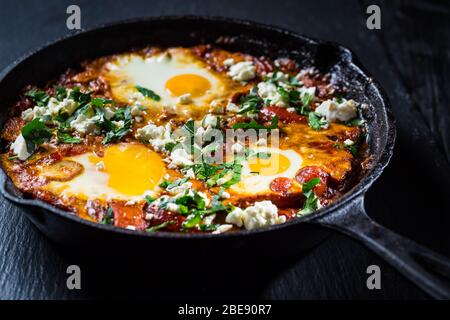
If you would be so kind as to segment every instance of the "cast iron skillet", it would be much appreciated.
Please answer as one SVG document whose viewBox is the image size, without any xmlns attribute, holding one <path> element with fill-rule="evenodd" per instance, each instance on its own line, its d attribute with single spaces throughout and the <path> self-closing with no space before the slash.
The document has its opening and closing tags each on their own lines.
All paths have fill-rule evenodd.
<svg viewBox="0 0 450 320">
<path fill-rule="evenodd" d="M 351 51 L 337 44 L 315 40 L 281 29 L 251 22 L 220 18 L 188 17 L 161 17 L 126 21 L 100 27 L 73 35 L 43 47 L 14 63 L 0 74 L 0 100 L 4 109 L 0 117 L 2 124 L 8 116 L 7 108 L 13 104 L 23 87 L 28 84 L 44 85 L 47 80 L 54 78 L 70 67 L 75 67 L 85 60 L 148 45 L 171 46 L 190 46 L 206 43 L 216 44 L 225 49 L 272 57 L 287 56 L 295 59 L 304 66 L 314 66 L 324 73 L 333 73 L 332 81 L 348 87 L 354 99 L 369 106 L 363 113 L 369 128 L 369 148 L 373 158 L 372 165 L 362 176 L 358 184 L 332 205 L 305 217 L 283 224 L 259 230 L 241 231 L 232 234 L 212 235 L 165 233 L 145 234 L 86 221 L 41 201 L 24 197 L 1 170 L 0 190 L 4 197 L 25 209 L 24 213 L 41 231 L 54 241 L 72 248 L 114 248 L 115 253 L 132 251 L 151 252 L 153 256 L 173 252 L 200 255 L 265 256 L 287 255 L 304 251 L 318 243 L 327 233 L 322 226 L 339 231 L 357 239 L 386 260 L 419 287 L 435 298 L 450 298 L 450 291 L 443 280 L 450 276 L 450 262 L 445 258 L 377 224 L 368 217 L 364 209 L 364 194 L 388 163 L 393 152 L 395 137 L 394 121 L 386 95 L 381 88 L 368 74 Z"/>
</svg>

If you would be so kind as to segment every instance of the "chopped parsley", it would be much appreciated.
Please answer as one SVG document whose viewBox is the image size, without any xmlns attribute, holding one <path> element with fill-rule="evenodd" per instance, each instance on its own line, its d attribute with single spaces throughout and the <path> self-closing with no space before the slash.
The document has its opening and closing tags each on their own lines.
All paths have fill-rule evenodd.
<svg viewBox="0 0 450 320">
<path fill-rule="evenodd" d="M 172 152 L 177 144 L 178 143 L 173 142 L 169 142 L 164 145 L 164 150 L 166 150 L 168 152 Z"/>
<path fill-rule="evenodd" d="M 85 93 L 81 92 L 79 87 L 74 87 L 70 93 L 68 97 L 72 99 L 76 102 L 78 102 L 80 106 L 79 105 L 80 108 L 85 106 L 91 102 L 91 94 L 89 93 Z"/>
<path fill-rule="evenodd" d="M 40 119 L 36 118 L 23 126 L 21 132 L 26 142 L 28 152 L 33 153 L 37 148 L 37 147 L 50 139 L 52 135 L 51 131 Z"/>
<path fill-rule="evenodd" d="M 70 144 L 77 144 L 81 142 L 81 140 L 80 138 L 71 136 L 70 134 L 61 130 L 58 130 L 57 135 L 58 141 L 63 143 Z"/>
<path fill-rule="evenodd" d="M 25 96 L 29 97 L 35 104 L 42 107 L 47 105 L 50 98 L 50 96 L 44 91 L 37 89 L 31 89 L 25 93 Z"/>
<path fill-rule="evenodd" d="M 197 179 L 201 180 L 205 180 L 211 177 L 217 173 L 221 168 L 221 166 L 215 166 L 204 162 L 196 164 L 194 164 L 188 168 L 192 168 Z"/>
<path fill-rule="evenodd" d="M 148 204 L 152 204 L 156 199 L 153 198 L 147 195 L 144 197 L 144 199 L 147 203 Z"/>
<path fill-rule="evenodd" d="M 146 232 L 151 233 L 152 233 L 161 229 L 165 228 L 170 225 L 176 223 L 173 221 L 167 221 L 160 224 L 150 227 L 146 229 Z"/>
<path fill-rule="evenodd" d="M 366 122 L 363 119 L 359 118 L 355 118 L 345 122 L 344 124 L 347 126 L 353 127 L 356 126 L 361 126 Z"/>
<path fill-rule="evenodd" d="M 251 113 L 257 113 L 261 107 L 263 103 L 263 100 L 258 96 L 256 88 L 252 88 L 248 95 L 244 96 L 243 95 L 240 99 L 241 109 L 237 112 L 238 114 Z"/>
<path fill-rule="evenodd" d="M 58 101 L 62 101 L 67 97 L 68 93 L 66 88 L 64 87 L 59 86 L 55 86 L 55 97 Z"/>
<path fill-rule="evenodd" d="M 179 186 L 187 182 L 190 179 L 187 177 L 185 178 L 179 179 L 172 183 L 169 183 L 165 188 L 169 190 Z"/>
<path fill-rule="evenodd" d="M 194 136 L 196 131 L 195 126 L 195 121 L 191 119 L 192 120 L 188 120 L 183 126 L 182 129 L 189 133 L 190 135 Z"/>
<path fill-rule="evenodd" d="M 156 101 L 160 101 L 161 99 L 161 97 L 154 92 L 154 91 L 144 87 L 139 86 L 135 86 L 135 87 L 140 93 L 144 95 L 144 96 Z"/>
<path fill-rule="evenodd" d="M 104 224 L 108 224 L 110 225 L 114 223 L 114 216 L 113 211 L 111 207 L 109 207 L 106 212 L 103 218 L 102 223 Z"/>
<path fill-rule="evenodd" d="M 215 231 L 220 226 L 217 224 L 204 224 L 200 225 L 200 230 L 206 232 L 211 231 Z"/>
<path fill-rule="evenodd" d="M 130 108 L 124 107 L 122 108 L 118 108 L 115 110 L 115 114 L 113 118 L 109 120 L 103 117 L 101 126 L 107 128 L 105 137 L 102 142 L 105 144 L 117 141 L 123 138 L 127 134 L 131 131 L 132 121 L 132 117 L 131 113 Z M 117 126 L 113 121 L 123 121 L 123 126 Z"/>
<path fill-rule="evenodd" d="M 298 215 L 305 215 L 313 212 L 318 209 L 319 205 L 319 201 L 318 197 L 314 194 L 313 188 L 318 185 L 321 181 L 320 178 L 314 178 L 302 184 L 302 191 L 304 195 L 306 198 L 303 209 L 299 211 Z"/>
<path fill-rule="evenodd" d="M 244 123 L 236 123 L 233 125 L 233 129 L 253 129 L 257 130 L 264 129 L 270 130 L 278 128 L 278 116 L 274 116 L 271 121 L 271 125 L 267 126 L 262 125 L 256 122 L 255 120 L 250 120 L 252 121 L 248 123 L 242 122 Z"/>
<path fill-rule="evenodd" d="M 356 156 L 358 152 L 366 137 L 364 133 L 360 134 L 356 141 L 353 142 L 355 143 L 348 145 L 344 144 L 344 147 L 354 156 Z"/>
<path fill-rule="evenodd" d="M 110 99 L 100 98 L 95 98 L 91 100 L 91 104 L 96 107 L 104 107 L 109 104 L 112 104 L 114 101 Z"/>
<path fill-rule="evenodd" d="M 315 112 L 309 112 L 308 115 L 308 123 L 310 127 L 317 131 L 323 129 L 327 128 L 328 124 L 327 120 L 320 115 Z"/>
<path fill-rule="evenodd" d="M 300 92 L 296 90 L 292 90 L 288 91 L 284 88 L 280 86 L 281 87 L 277 87 L 277 91 L 281 96 L 284 102 L 285 101 L 288 105 L 292 106 L 301 103 Z"/>
<path fill-rule="evenodd" d="M 164 189 L 168 187 L 170 185 L 170 181 L 166 180 L 165 180 L 159 184 L 159 187 L 164 188 Z"/>
</svg>

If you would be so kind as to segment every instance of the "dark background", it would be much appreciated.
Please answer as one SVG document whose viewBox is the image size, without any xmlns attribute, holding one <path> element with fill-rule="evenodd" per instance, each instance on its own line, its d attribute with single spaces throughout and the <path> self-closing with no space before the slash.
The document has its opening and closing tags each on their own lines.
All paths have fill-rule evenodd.
<svg viewBox="0 0 450 320">
<path fill-rule="evenodd" d="M 367 211 L 372 218 L 399 233 L 450 257 L 450 98 L 450 4 L 446 1 L 292 1 L 211 1 L 168 0 L 158 1 L 10 1 L 0 0 L 0 69 L 5 67 L 27 52 L 50 41 L 70 33 L 66 26 L 66 7 L 72 3 L 81 6 L 83 29 L 104 23 L 134 17 L 182 14 L 211 15 L 248 19 L 287 28 L 309 36 L 338 42 L 354 50 L 366 67 L 385 88 L 391 101 L 397 121 L 398 133 L 395 154 L 389 167 L 368 193 L 366 199 Z M 284 299 L 353 299 L 427 299 L 424 294 L 376 256 L 354 241 L 334 233 L 316 248 L 292 260 L 272 262 L 268 261 L 259 262 L 251 266 L 236 260 L 230 272 L 235 275 L 233 283 L 222 283 L 220 275 L 206 267 L 197 274 L 183 274 L 183 268 L 190 261 L 180 261 L 177 272 L 153 274 L 142 268 L 136 267 L 134 277 L 113 265 L 106 265 L 79 258 L 59 248 L 42 236 L 24 216 L 19 209 L 0 199 L 0 299 L 67 299 L 120 297 L 159 298 L 234 298 L 238 297 Z M 82 291 L 70 291 L 66 289 L 66 267 L 71 264 L 80 264 L 82 272 Z M 382 14 L 382 29 L 374 31 L 366 29 L 366 7 L 371 4 L 379 4 Z M 373 264 L 379 265 L 382 273 L 382 290 L 368 290 L 366 286 L 366 268 Z M 153 260 L 156 265 L 161 257 L 155 257 L 149 252 L 143 254 L 143 259 Z"/>
</svg>

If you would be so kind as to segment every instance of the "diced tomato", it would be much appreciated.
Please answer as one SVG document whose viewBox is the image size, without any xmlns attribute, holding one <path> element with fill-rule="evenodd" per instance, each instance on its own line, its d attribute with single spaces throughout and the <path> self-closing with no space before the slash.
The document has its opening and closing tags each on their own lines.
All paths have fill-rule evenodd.
<svg viewBox="0 0 450 320">
<path fill-rule="evenodd" d="M 139 230 L 143 230 L 148 227 L 148 222 L 144 218 L 144 214 L 143 209 L 141 205 L 125 205 L 125 201 L 116 200 L 112 200 L 110 204 L 114 214 L 114 225 L 120 227 L 125 228 L 128 226 L 132 226 Z"/>
<path fill-rule="evenodd" d="M 301 168 L 298 172 L 296 176 L 296 180 L 302 184 L 309 181 L 314 178 L 320 178 L 320 183 L 313 188 L 313 189 L 317 196 L 322 196 L 327 190 L 327 186 L 329 175 L 326 171 L 317 166 L 308 166 Z"/>
</svg>

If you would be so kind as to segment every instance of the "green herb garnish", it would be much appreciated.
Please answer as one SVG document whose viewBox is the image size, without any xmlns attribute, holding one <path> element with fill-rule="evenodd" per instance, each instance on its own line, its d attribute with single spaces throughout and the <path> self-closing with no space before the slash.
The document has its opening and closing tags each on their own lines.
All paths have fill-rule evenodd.
<svg viewBox="0 0 450 320">
<path fill-rule="evenodd" d="M 114 216 L 113 211 L 111 207 L 109 207 L 106 212 L 104 217 L 103 218 L 102 223 L 104 224 L 108 224 L 110 225 L 114 223 Z"/>
<path fill-rule="evenodd" d="M 327 127 L 328 123 L 322 116 L 314 112 L 309 112 L 308 115 L 308 122 L 309 126 L 315 130 L 319 130 L 323 129 Z"/>
<path fill-rule="evenodd" d="M 33 89 L 28 91 L 25 93 L 25 96 L 29 97 L 31 100 L 39 106 L 45 106 L 47 105 L 50 98 L 50 96 L 44 91 L 37 89 Z"/>
<path fill-rule="evenodd" d="M 144 197 L 144 199 L 147 203 L 148 204 L 152 204 L 156 199 L 153 198 L 147 195 Z"/>
<path fill-rule="evenodd" d="M 271 125 L 267 126 L 262 125 L 256 122 L 255 120 L 251 120 L 251 122 L 247 123 L 237 123 L 233 125 L 233 129 L 253 129 L 257 130 L 264 129 L 270 130 L 275 129 L 278 127 L 278 116 L 275 116 L 272 118 Z"/>
<path fill-rule="evenodd" d="M 59 130 L 58 129 L 57 136 L 58 140 L 63 143 L 70 144 L 77 144 L 81 142 L 81 139 L 76 137 L 71 136 L 69 133 Z"/>
<path fill-rule="evenodd" d="M 302 184 L 302 191 L 304 195 L 306 198 L 303 209 L 299 211 L 298 215 L 305 215 L 317 210 L 317 209 L 319 205 L 319 201 L 318 197 L 314 194 L 313 188 L 318 185 L 321 181 L 320 178 L 314 178 Z"/>
<path fill-rule="evenodd" d="M 132 118 L 130 109 L 126 107 L 122 108 L 115 109 L 115 116 L 110 120 L 106 120 L 104 117 L 103 120 L 111 130 L 106 133 L 105 139 L 104 137 L 103 142 L 105 144 L 117 141 L 121 139 L 130 132 L 132 124 Z M 123 121 L 124 125 L 120 127 L 116 126 L 112 121 Z"/>
<path fill-rule="evenodd" d="M 257 113 L 261 107 L 263 103 L 263 100 L 258 96 L 256 88 L 253 88 L 248 95 L 244 96 L 243 95 L 240 99 L 241 109 L 237 112 L 238 114 L 251 113 Z"/>
<path fill-rule="evenodd" d="M 57 86 L 55 86 L 55 98 L 59 101 L 63 101 L 67 96 L 67 91 L 65 87 Z"/>
<path fill-rule="evenodd" d="M 190 179 L 187 177 L 185 178 L 179 179 L 174 182 L 167 185 L 166 188 L 167 189 L 169 190 L 179 186 L 187 182 Z"/>
<path fill-rule="evenodd" d="M 167 227 L 167 226 L 176 223 L 173 221 L 167 221 L 160 224 L 150 227 L 146 229 L 146 232 L 151 233 L 152 233 L 159 230 Z"/>
<path fill-rule="evenodd" d="M 32 154 L 37 148 L 37 147 L 50 139 L 52 135 L 52 133 L 50 130 L 40 119 L 37 118 L 27 123 L 22 129 L 21 132 L 26 142 L 27 146 L 27 151 Z"/>
<path fill-rule="evenodd" d="M 169 142 L 164 145 L 164 150 L 169 151 L 167 152 L 172 152 L 172 151 L 175 147 L 177 144 L 173 142 Z"/>
<path fill-rule="evenodd" d="M 153 91 L 149 89 L 139 86 L 135 86 L 136 89 L 146 97 L 147 97 L 156 101 L 160 101 L 161 97 L 158 95 Z"/>
</svg>

